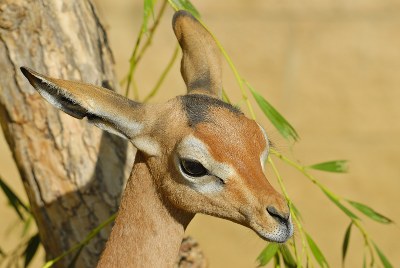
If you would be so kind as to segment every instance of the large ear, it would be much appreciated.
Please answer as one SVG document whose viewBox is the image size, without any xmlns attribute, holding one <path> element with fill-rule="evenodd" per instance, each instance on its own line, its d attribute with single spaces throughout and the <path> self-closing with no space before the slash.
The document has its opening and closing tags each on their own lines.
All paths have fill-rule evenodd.
<svg viewBox="0 0 400 268">
<path fill-rule="evenodd" d="M 173 19 L 173 28 L 176 36 L 182 49 L 183 54 L 181 64 L 181 73 L 187 87 L 188 93 L 199 93 L 203 92 L 221 98 L 222 88 L 222 77 L 220 52 L 213 37 L 202 25 L 202 24 L 187 11 L 179 10 L 181 11 L 176 12 Z"/>
<path fill-rule="evenodd" d="M 90 123 L 92 123 L 102 129 L 130 140 L 140 150 L 147 154 L 154 154 L 154 146 L 157 147 L 151 140 L 147 138 L 146 131 L 152 122 L 145 117 L 146 111 L 146 106 L 128 99 L 110 90 L 81 82 L 64 80 L 47 77 L 25 67 L 21 67 L 21 71 L 35 89 L 50 103 L 59 109 L 72 116 L 79 119 L 86 117 Z"/>
</svg>

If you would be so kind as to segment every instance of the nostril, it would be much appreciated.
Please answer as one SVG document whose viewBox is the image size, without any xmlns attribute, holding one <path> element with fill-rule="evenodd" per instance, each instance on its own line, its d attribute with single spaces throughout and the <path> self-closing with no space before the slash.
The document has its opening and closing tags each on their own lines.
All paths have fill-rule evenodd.
<svg viewBox="0 0 400 268">
<path fill-rule="evenodd" d="M 284 224 L 287 224 L 289 219 L 289 213 L 281 212 L 278 211 L 273 205 L 267 207 L 267 212 L 275 219 Z"/>
</svg>

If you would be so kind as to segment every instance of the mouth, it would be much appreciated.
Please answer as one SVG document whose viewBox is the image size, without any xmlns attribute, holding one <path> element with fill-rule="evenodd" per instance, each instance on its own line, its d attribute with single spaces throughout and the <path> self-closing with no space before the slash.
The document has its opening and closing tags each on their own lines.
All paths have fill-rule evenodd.
<svg viewBox="0 0 400 268">
<path fill-rule="evenodd" d="M 275 228 L 270 231 L 268 231 L 261 225 L 257 223 L 253 222 L 253 224 L 251 224 L 251 228 L 256 232 L 258 236 L 265 240 L 270 241 L 268 242 L 284 243 L 293 236 L 293 225 L 290 218 L 288 219 L 290 220 L 285 223 L 278 223 L 275 227 Z"/>
</svg>

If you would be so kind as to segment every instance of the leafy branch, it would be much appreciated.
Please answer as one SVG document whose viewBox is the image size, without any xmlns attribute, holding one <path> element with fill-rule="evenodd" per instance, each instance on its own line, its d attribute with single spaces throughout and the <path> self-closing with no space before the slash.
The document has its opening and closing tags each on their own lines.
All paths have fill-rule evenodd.
<svg viewBox="0 0 400 268">
<path fill-rule="evenodd" d="M 96 237 L 99 232 L 105 227 L 110 224 L 115 220 L 116 216 L 116 214 L 114 214 L 107 219 L 92 230 L 90 232 L 82 241 L 73 246 L 68 250 L 63 253 L 57 257 L 49 261 L 44 264 L 43 268 L 47 268 L 52 267 L 55 263 L 59 261 L 66 256 L 73 253 L 77 251 L 77 252 L 72 261 L 69 265 L 68 267 L 74 267 L 75 263 L 78 258 L 81 251 L 94 237 Z"/>
<path fill-rule="evenodd" d="M 370 266 L 373 267 L 374 263 L 374 248 L 381 260 L 382 264 L 386 267 L 392 267 L 388 260 L 376 245 L 372 241 L 362 225 L 360 219 L 348 208 L 342 204 L 345 201 L 359 211 L 371 219 L 381 223 L 391 223 L 391 220 L 367 206 L 363 204 L 341 198 L 326 187 L 312 175 L 307 170 L 312 169 L 339 173 L 347 171 L 347 161 L 342 160 L 326 162 L 305 167 L 289 159 L 277 151 L 272 148 L 271 153 L 289 165 L 295 168 L 314 184 L 340 209 L 350 218 L 352 224 L 349 228 L 353 225 L 357 227 L 364 239 L 365 246 L 368 248 L 371 261 Z M 306 254 L 306 264 L 310 263 L 309 249 L 312 252 L 318 264 L 322 267 L 330 267 L 322 252 L 309 234 L 305 231 L 299 218 L 298 210 L 295 207 L 287 192 L 281 176 L 272 159 L 268 156 L 268 161 L 271 165 L 283 193 L 288 202 L 290 207 L 293 212 L 293 219 L 300 233 L 302 244 L 302 253 L 298 254 L 294 241 L 291 245 L 296 257 L 297 263 L 293 263 L 291 254 L 287 247 L 283 246 L 278 249 L 276 247 L 268 245 L 269 250 L 263 251 L 268 256 L 265 259 L 261 254 L 258 259 L 263 258 L 263 264 L 267 264 L 270 259 L 277 254 L 281 254 L 284 263 L 290 267 L 294 264 L 297 268 L 302 266 L 302 254 Z M 284 138 L 288 140 L 297 141 L 299 137 L 296 131 L 288 121 L 267 101 L 240 75 L 228 54 L 218 40 L 201 20 L 199 20 L 205 28 L 209 31 L 226 60 L 232 71 L 239 86 L 242 96 L 242 100 L 244 100 L 253 119 L 256 119 L 255 114 L 243 84 L 245 84 L 256 101 L 258 105 L 265 115 Z M 343 249 L 342 258 L 344 263 L 349 241 L 349 235 L 346 231 Z M 272 250 L 276 254 L 271 254 Z"/>
<path fill-rule="evenodd" d="M 148 30 L 148 21 L 151 14 L 153 14 L 154 4 L 154 0 L 145 0 L 144 3 L 143 18 L 141 28 L 134 48 L 130 60 L 130 68 L 126 77 L 127 83 L 125 92 L 125 96 L 128 97 L 130 86 L 133 80 L 134 83 L 134 73 L 139 62 L 146 51 L 151 44 L 154 35 L 167 5 L 167 1 L 164 0 L 159 12 L 152 27 Z M 139 49 L 143 35 L 148 31 L 148 35 L 145 43 L 139 53 Z M 139 99 L 138 89 L 135 85 L 134 90 L 134 98 L 135 100 Z"/>
<path fill-rule="evenodd" d="M 303 225 L 300 213 L 288 194 L 284 181 L 274 162 L 277 159 L 292 167 L 302 174 L 307 180 L 315 185 L 334 204 L 349 218 L 350 222 L 345 232 L 342 248 L 342 263 L 346 260 L 352 230 L 356 228 L 363 238 L 365 250 L 363 258 L 365 268 L 368 256 L 370 268 L 375 265 L 375 259 L 377 255 L 385 268 L 393 267 L 389 261 L 372 239 L 364 227 L 360 218 L 354 213 L 357 211 L 370 219 L 383 224 L 391 224 L 392 220 L 361 203 L 343 198 L 334 193 L 319 181 L 315 176 L 311 174 L 311 170 L 316 170 L 340 173 L 347 172 L 347 160 L 332 161 L 306 166 L 290 159 L 275 149 L 271 149 L 271 153 L 267 160 L 289 205 L 292 212 L 292 219 L 299 235 L 300 245 L 296 245 L 296 239 L 292 239 L 285 245 L 280 245 L 273 243 L 269 243 L 257 258 L 261 267 L 274 259 L 274 267 L 280 267 L 284 266 L 291 267 L 314 267 L 313 256 L 319 267 L 329 267 L 328 261 L 315 241 L 305 229 Z M 154 14 L 155 0 L 144 0 L 143 18 L 139 34 L 129 61 L 130 65 L 128 72 L 122 83 L 126 83 L 125 95 L 128 96 L 132 86 L 134 99 L 139 99 L 139 91 L 134 78 L 139 63 L 151 45 L 154 36 L 168 4 L 175 10 L 185 9 L 193 14 L 211 34 L 233 73 L 238 84 L 242 99 L 248 110 L 251 118 L 256 119 L 255 113 L 249 97 L 251 95 L 263 113 L 285 139 L 292 143 L 299 139 L 299 135 L 293 126 L 260 94 L 240 75 L 232 60 L 222 45 L 202 21 L 199 13 L 189 0 L 162 0 L 160 8 L 151 27 L 148 27 L 150 16 Z M 80 242 L 56 258 L 46 263 L 43 267 L 50 267 L 58 261 L 69 254 L 76 253 L 72 265 L 78 257 L 81 250 L 107 225 L 115 219 L 115 214 L 94 229 Z M 25 224 L 25 228 L 29 228 L 29 223 L 32 216 L 29 209 L 0 178 L 0 186 L 18 216 Z M 35 254 L 40 242 L 39 235 L 35 235 L 24 240 L 15 251 L 7 255 L 0 249 L 0 255 L 11 256 L 21 255 L 22 248 L 25 258 L 25 267 Z M 158 93 L 160 88 L 180 53 L 177 45 L 170 59 L 153 88 L 143 101 L 147 102 Z M 223 91 L 224 100 L 230 102 L 227 93 Z"/>
<path fill-rule="evenodd" d="M 23 262 L 25 268 L 30 264 L 38 249 L 40 245 L 40 238 L 38 232 L 36 232 L 32 235 L 29 235 L 32 224 L 31 225 L 33 217 L 29 208 L 22 200 L 0 176 L 0 188 L 7 199 L 9 204 L 13 209 L 18 217 L 19 222 L 13 225 L 19 227 L 22 222 L 22 230 L 21 237 L 19 242 L 13 249 L 8 252 L 6 252 L 0 249 L 0 265 L 4 262 L 6 267 L 13 267 L 11 266 L 19 267 L 19 263 Z"/>
</svg>

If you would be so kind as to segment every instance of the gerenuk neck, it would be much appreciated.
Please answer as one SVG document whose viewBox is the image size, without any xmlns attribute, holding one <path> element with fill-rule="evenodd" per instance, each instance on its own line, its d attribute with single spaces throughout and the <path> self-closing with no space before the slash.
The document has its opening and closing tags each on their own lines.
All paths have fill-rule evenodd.
<svg viewBox="0 0 400 268">
<path fill-rule="evenodd" d="M 142 156 L 139 152 L 136 156 L 135 164 L 122 197 L 120 206 L 117 217 L 108 241 L 97 267 L 173 267 L 178 255 L 186 226 L 192 220 L 193 215 L 185 213 L 162 201 L 156 191 L 153 180 L 145 163 Z"/>
</svg>

